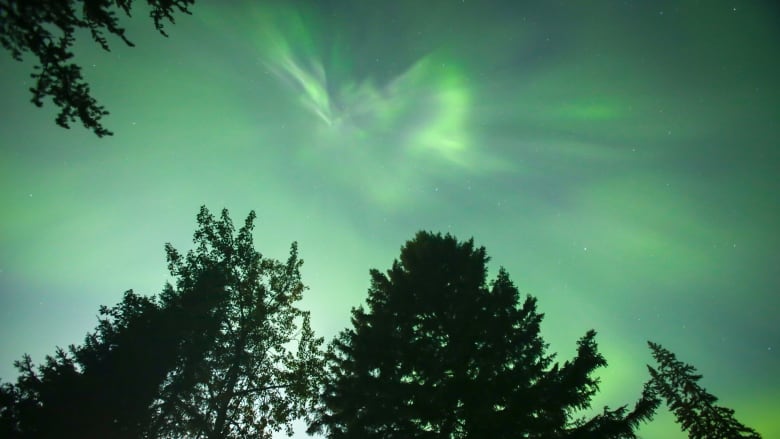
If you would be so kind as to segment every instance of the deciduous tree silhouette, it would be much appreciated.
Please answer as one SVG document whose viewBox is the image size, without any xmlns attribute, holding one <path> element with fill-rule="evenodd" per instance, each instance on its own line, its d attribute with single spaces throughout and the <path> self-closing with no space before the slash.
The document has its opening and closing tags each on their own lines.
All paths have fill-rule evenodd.
<svg viewBox="0 0 780 439">
<path fill-rule="evenodd" d="M 658 368 L 648 367 L 652 379 L 651 382 L 656 392 L 666 400 L 668 407 L 674 414 L 683 431 L 687 431 L 690 439 L 737 439 L 741 438 L 760 439 L 761 437 L 756 431 L 743 425 L 734 418 L 734 410 L 716 405 L 717 398 L 701 387 L 698 382 L 702 377 L 693 366 L 679 361 L 674 354 L 656 343 L 648 342 L 652 355 L 658 364 Z"/>
<path fill-rule="evenodd" d="M 539 333 L 543 315 L 537 312 L 535 297 L 521 297 L 504 269 L 488 287 L 486 280 L 486 249 L 474 247 L 473 241 L 459 242 L 452 236 L 420 232 L 402 248 L 400 257 L 386 274 L 372 269 L 367 308 L 353 308 L 352 327 L 342 332 L 328 349 L 328 376 L 315 420 L 310 424 L 309 433 L 322 432 L 331 438 L 633 438 L 638 423 L 649 420 L 659 402 L 646 387 L 633 410 L 604 408 L 604 412 L 591 418 L 574 418 L 579 411 L 589 408 L 591 399 L 598 389 L 598 379 L 591 374 L 607 362 L 597 350 L 594 331 L 589 331 L 579 340 L 576 358 L 560 364 L 554 361 Z"/>
<path fill-rule="evenodd" d="M 177 280 L 177 290 L 191 290 L 204 276 L 211 277 L 216 273 L 225 298 L 216 309 L 218 325 L 215 335 L 207 337 L 205 353 L 196 347 L 194 355 L 184 355 L 181 363 L 168 379 L 154 408 L 154 419 L 150 432 L 152 437 L 244 438 L 249 437 L 271 438 L 272 432 L 285 429 L 290 433 L 293 418 L 306 416 L 313 404 L 323 367 L 321 351 L 322 339 L 315 337 L 310 325 L 309 313 L 296 307 L 305 289 L 300 277 L 302 261 L 298 257 L 296 244 L 292 245 L 289 257 L 285 263 L 264 257 L 254 249 L 252 232 L 255 215 L 253 211 L 236 235 L 226 209 L 217 220 L 203 207 L 198 216 L 198 229 L 195 234 L 195 249 L 184 256 L 167 245 L 169 268 Z"/>
<path fill-rule="evenodd" d="M 131 14 L 133 0 L 41 0 L 37 1 L 23 0 L 0 0 L 0 44 L 10 52 L 14 59 L 21 61 L 23 54 L 28 52 L 38 59 L 31 76 L 35 81 L 35 86 L 29 89 L 33 93 L 32 103 L 41 108 L 45 98 L 50 97 L 60 110 L 55 123 L 67 129 L 71 123 L 77 120 L 100 137 L 113 134 L 101 124 L 102 117 L 109 113 L 91 95 L 89 86 L 84 79 L 79 65 L 70 61 L 73 57 L 72 49 L 77 31 L 82 30 L 89 31 L 93 40 L 105 50 L 110 50 L 106 33 L 116 36 L 129 46 L 134 46 L 125 35 L 125 29 L 118 24 L 117 13 Z M 187 13 L 194 0 L 147 0 L 154 25 L 161 34 L 167 36 L 164 30 L 164 21 L 174 22 L 175 11 Z"/>
<path fill-rule="evenodd" d="M 303 292 L 299 270 L 301 263 L 294 243 L 287 262 L 264 258 L 252 247 L 253 212 L 236 235 L 227 211 L 217 220 L 203 207 L 199 213 L 194 250 L 183 256 L 167 245 L 168 263 L 176 284 L 168 284 L 158 297 L 150 298 L 127 292 L 120 304 L 112 308 L 102 307 L 100 323 L 81 346 L 71 346 L 68 351 L 60 349 L 37 369 L 28 355 L 15 364 L 21 373 L 15 384 L 5 383 L 0 388 L 0 437 L 17 438 L 81 437 L 86 438 L 166 438 L 201 437 L 205 438 L 270 437 L 272 432 L 290 428 L 292 418 L 303 416 L 312 405 L 323 367 L 320 339 L 315 337 L 310 327 L 308 313 L 295 307 Z"/>
</svg>

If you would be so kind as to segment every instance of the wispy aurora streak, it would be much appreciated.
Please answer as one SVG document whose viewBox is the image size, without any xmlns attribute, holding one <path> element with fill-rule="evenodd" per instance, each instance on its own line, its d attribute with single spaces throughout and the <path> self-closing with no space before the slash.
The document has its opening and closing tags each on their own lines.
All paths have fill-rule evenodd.
<svg viewBox="0 0 780 439">
<path fill-rule="evenodd" d="M 475 163 L 469 152 L 471 145 L 467 130 L 472 96 L 464 70 L 452 59 L 441 53 L 431 53 L 417 60 L 388 80 L 381 81 L 371 77 L 359 78 L 341 77 L 328 71 L 324 58 L 330 53 L 330 64 L 347 73 L 352 62 L 347 51 L 337 47 L 328 48 L 318 47 L 301 12 L 277 7 L 267 12 L 259 10 L 256 15 L 260 32 L 257 42 L 266 67 L 295 94 L 301 105 L 321 122 L 318 133 L 343 146 L 358 143 L 363 139 L 380 137 L 389 140 L 406 155 L 417 158 L 442 161 L 446 164 L 472 168 Z"/>
</svg>

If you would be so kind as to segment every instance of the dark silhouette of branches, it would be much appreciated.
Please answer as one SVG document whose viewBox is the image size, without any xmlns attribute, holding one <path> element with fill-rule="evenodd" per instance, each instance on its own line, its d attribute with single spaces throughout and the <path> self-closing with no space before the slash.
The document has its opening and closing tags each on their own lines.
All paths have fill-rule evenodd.
<svg viewBox="0 0 780 439">
<path fill-rule="evenodd" d="M 113 134 L 101 124 L 102 118 L 109 113 L 91 94 L 89 85 L 82 76 L 82 68 L 72 61 L 76 31 L 88 30 L 93 40 L 105 50 L 110 51 L 107 34 L 113 35 L 129 46 L 133 46 L 118 21 L 118 14 L 123 13 L 130 17 L 133 0 L 0 0 L 0 44 L 9 51 L 14 59 L 21 61 L 23 54 L 30 53 L 38 60 L 31 75 L 36 84 L 30 88 L 33 103 L 39 107 L 43 106 L 45 99 L 49 97 L 60 110 L 55 120 L 60 127 L 69 128 L 71 123 L 78 120 L 99 137 Z M 195 0 L 147 0 L 154 25 L 162 35 L 167 36 L 164 29 L 165 21 L 174 23 L 174 12 L 188 13 Z"/>
<path fill-rule="evenodd" d="M 648 342 L 652 354 L 658 365 L 656 369 L 648 365 L 653 390 L 666 401 L 668 408 L 672 411 L 683 431 L 687 431 L 691 439 L 760 439 L 760 435 L 754 430 L 738 422 L 734 417 L 734 410 L 714 404 L 719 400 L 700 386 L 698 382 L 702 377 L 693 366 L 679 361 L 674 354 L 660 345 L 652 342 Z"/>
</svg>

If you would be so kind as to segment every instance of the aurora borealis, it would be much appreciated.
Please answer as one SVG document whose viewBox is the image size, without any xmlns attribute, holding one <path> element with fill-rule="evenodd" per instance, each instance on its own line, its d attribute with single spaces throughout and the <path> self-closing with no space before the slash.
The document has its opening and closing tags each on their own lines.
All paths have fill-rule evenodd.
<svg viewBox="0 0 780 439">
<path fill-rule="evenodd" d="M 163 243 L 188 250 L 199 206 L 229 209 L 236 224 L 256 209 L 257 248 L 269 257 L 283 258 L 291 241 L 298 241 L 304 264 L 305 307 L 311 310 L 315 330 L 328 339 L 349 324 L 349 309 L 365 300 L 370 268 L 388 269 L 403 243 L 421 229 L 452 233 L 486 247 L 493 271 L 504 265 L 522 292 L 536 295 L 545 318 L 541 332 L 562 361 L 572 356 L 577 338 L 593 327 L 609 366 L 601 371 L 602 389 L 593 406 L 631 404 L 638 396 L 651 358 L 644 341 L 657 341 L 700 370 L 703 386 L 765 438 L 780 437 L 780 340 L 778 278 L 780 163 L 780 9 L 770 1 L 599 2 L 432 0 L 230 1 L 198 1 L 191 16 L 179 16 L 167 39 L 158 35 L 142 10 L 126 23 L 134 49 L 112 40 L 112 52 L 101 52 L 86 35 L 76 54 L 95 95 L 112 113 L 103 123 L 116 135 L 101 139 L 77 125 L 66 131 L 54 125 L 52 105 L 37 110 L 28 100 L 29 65 L 0 54 L 2 105 L 0 156 L 0 379 L 15 378 L 12 362 L 28 351 L 38 363 L 56 347 L 80 342 L 95 325 L 99 304 L 115 304 L 127 288 L 150 294 L 159 292 L 167 277 Z M 664 409 L 641 433 L 646 438 L 685 438 Z"/>
</svg>

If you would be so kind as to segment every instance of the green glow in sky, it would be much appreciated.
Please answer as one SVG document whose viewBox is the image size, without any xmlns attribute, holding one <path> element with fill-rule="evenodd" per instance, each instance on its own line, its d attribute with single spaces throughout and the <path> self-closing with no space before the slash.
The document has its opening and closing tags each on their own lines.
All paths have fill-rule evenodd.
<svg viewBox="0 0 780 439">
<path fill-rule="evenodd" d="M 574 354 L 575 340 L 593 327 L 610 366 L 602 372 L 602 391 L 593 406 L 626 404 L 637 398 L 650 356 L 644 341 L 657 341 L 700 369 L 705 387 L 767 438 L 780 437 L 780 383 L 774 371 L 780 370 L 777 276 L 780 110 L 780 37 L 776 10 L 767 3 L 568 2 L 380 1 L 347 0 L 226 3 L 203 0 L 161 39 L 139 10 L 127 30 L 137 48 L 114 47 L 106 54 L 85 43 L 76 54 L 96 95 L 111 112 L 105 123 L 116 135 L 102 140 L 78 127 L 66 132 L 53 124 L 53 108 L 35 109 L 28 101 L 28 65 L 1 60 L 2 116 L 0 125 L 0 328 L 2 333 L 0 378 L 13 377 L 12 361 L 28 351 L 37 361 L 58 346 L 76 343 L 94 326 L 98 305 L 116 303 L 125 289 L 157 293 L 166 279 L 163 243 L 187 249 L 199 206 L 230 209 L 235 222 L 256 209 L 258 250 L 271 257 L 285 257 L 290 241 L 299 241 L 314 328 L 328 338 L 349 324 L 349 309 L 365 299 L 369 268 L 387 269 L 403 243 L 419 229 L 449 232 L 487 247 L 494 272 L 503 264 L 522 291 L 536 295 L 546 317 L 542 333 L 564 360 Z M 684 438 L 666 412 L 641 432 L 645 438 Z"/>
</svg>

